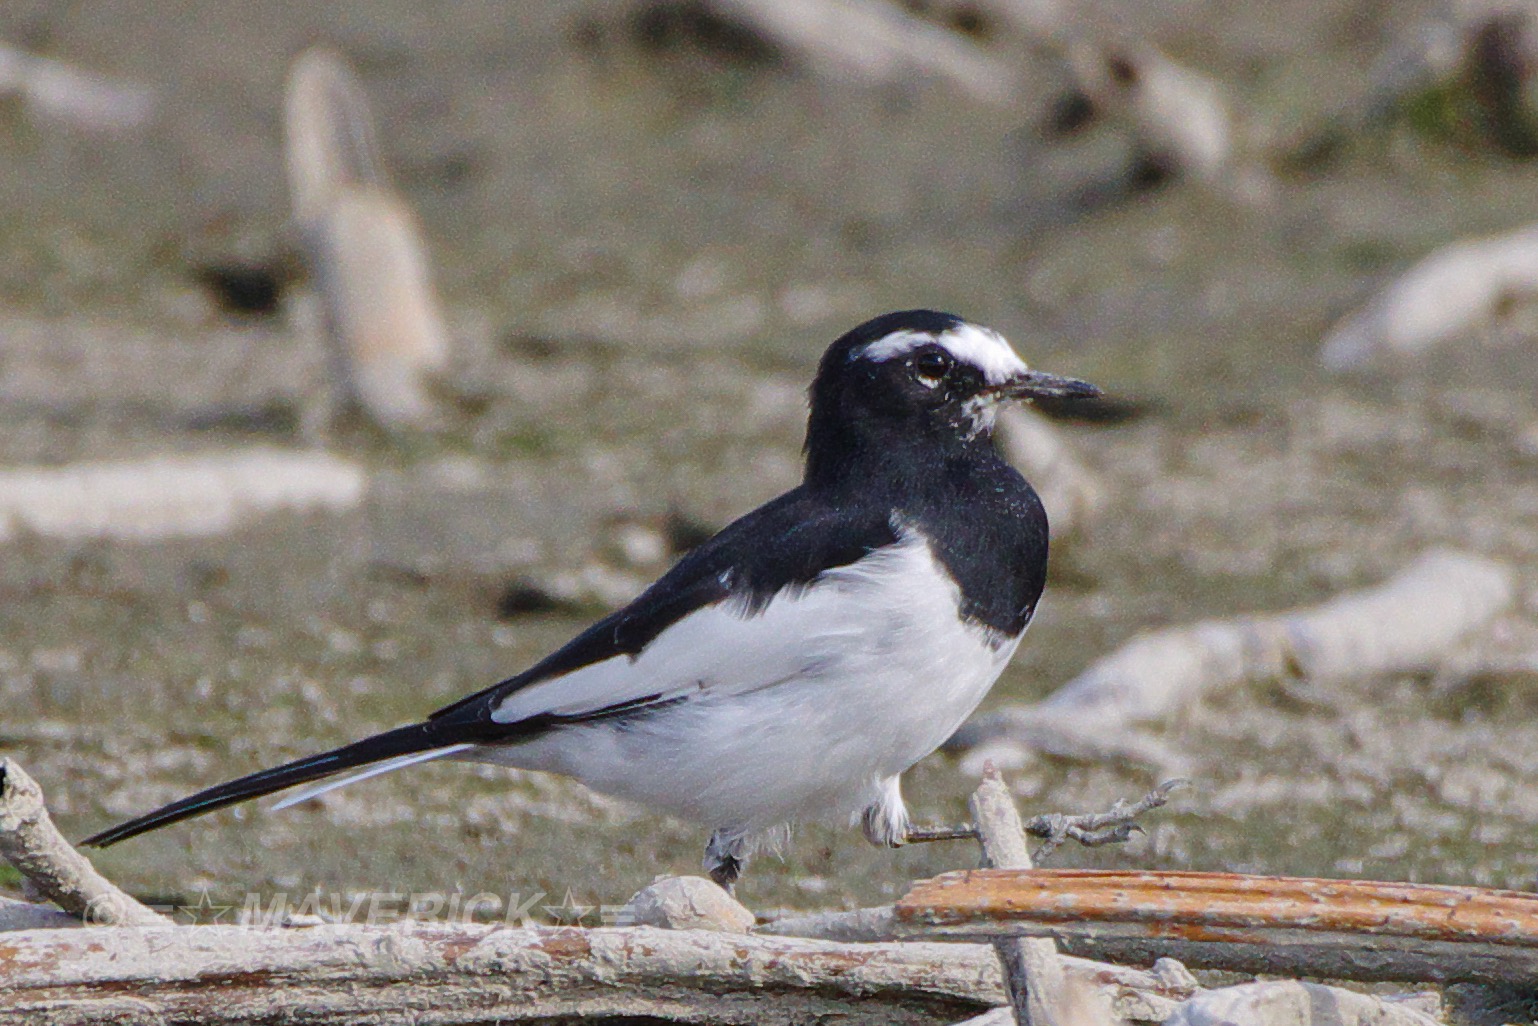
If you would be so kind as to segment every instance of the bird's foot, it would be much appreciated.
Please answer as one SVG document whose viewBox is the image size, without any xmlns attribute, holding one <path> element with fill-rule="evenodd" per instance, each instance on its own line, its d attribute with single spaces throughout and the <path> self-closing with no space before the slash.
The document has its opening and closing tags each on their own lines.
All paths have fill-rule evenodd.
<svg viewBox="0 0 1538 1026">
<path fill-rule="evenodd" d="M 707 843 L 704 866 L 711 880 L 729 894 L 734 894 L 736 882 L 740 879 L 747 861 L 744 838 L 727 834 L 722 831 L 715 831 Z"/>
<path fill-rule="evenodd" d="M 1116 801 L 1110 810 L 1099 813 L 1068 815 L 1059 812 L 1034 816 L 1024 824 L 1025 833 L 1045 840 L 1032 857 L 1037 862 L 1049 856 L 1066 841 L 1074 840 L 1087 847 L 1126 842 L 1135 834 L 1144 832 L 1136 822 L 1137 816 L 1167 803 L 1171 792 L 1190 783 L 1182 777 L 1164 782 L 1135 802 Z"/>
</svg>

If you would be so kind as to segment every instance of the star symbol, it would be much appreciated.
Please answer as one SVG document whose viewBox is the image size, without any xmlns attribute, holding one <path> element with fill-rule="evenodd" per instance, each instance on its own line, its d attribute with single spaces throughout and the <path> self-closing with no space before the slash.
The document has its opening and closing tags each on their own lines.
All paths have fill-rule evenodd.
<svg viewBox="0 0 1538 1026">
<path fill-rule="evenodd" d="M 581 920 L 593 912 L 598 906 L 577 904 L 572 891 L 569 887 L 561 903 L 557 905 L 546 905 L 542 906 L 544 910 L 554 922 L 560 925 L 575 925 L 580 924 Z"/>
<path fill-rule="evenodd" d="M 177 905 L 176 910 L 188 918 L 194 926 L 205 923 L 218 924 L 220 919 L 234 909 L 233 905 L 213 903 L 208 888 L 204 886 L 195 905 Z"/>
</svg>

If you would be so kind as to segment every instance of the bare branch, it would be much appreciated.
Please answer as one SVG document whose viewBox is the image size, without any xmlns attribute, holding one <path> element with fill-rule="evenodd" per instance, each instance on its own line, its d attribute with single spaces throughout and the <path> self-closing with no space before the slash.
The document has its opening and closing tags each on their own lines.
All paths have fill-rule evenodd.
<svg viewBox="0 0 1538 1026">
<path fill-rule="evenodd" d="M 896 936 L 990 940 L 1003 936 L 1054 936 L 1063 948 L 1080 955 L 1136 963 L 1168 955 L 1196 967 L 1268 974 L 1342 979 L 1533 984 L 1538 981 L 1538 895 L 1478 888 L 1210 873 L 1064 870 L 986 871 L 949 873 L 917 884 L 893 909 Z"/>
<path fill-rule="evenodd" d="M 847 946 L 810 940 L 647 928 L 506 928 L 495 925 L 409 922 L 390 926 L 326 925 L 295 929 L 218 926 L 29 931 L 6 934 L 0 954 L 0 1016 L 22 1010 L 28 1023 L 158 1022 L 206 1026 L 323 1020 L 331 1026 L 409 1019 L 443 1024 L 508 1023 L 633 1016 L 687 1023 L 795 1024 L 830 1019 L 852 1024 L 896 1023 L 929 1026 L 955 1022 L 1005 1001 L 995 961 L 987 947 L 928 943 Z"/>
<path fill-rule="evenodd" d="M 137 540 L 210 535 L 227 532 L 257 517 L 278 510 L 346 510 L 361 502 L 367 489 L 367 474 L 357 463 L 323 453 L 254 448 L 242 451 L 154 456 L 140 459 L 86 462 L 53 467 L 22 467 L 0 470 L 0 539 L 18 528 L 44 536 L 68 538 L 111 537 Z"/>
<path fill-rule="evenodd" d="M 104 877 L 58 833 L 46 809 L 40 787 L 12 759 L 0 760 L 0 853 L 44 895 L 67 912 L 82 919 L 105 925 L 148 925 L 164 923 L 165 919 L 116 887 Z"/>
<path fill-rule="evenodd" d="M 1133 725 L 1162 718 L 1205 695 L 1247 681 L 1289 678 L 1334 679 L 1432 669 L 1470 632 L 1486 624 L 1511 604 L 1515 587 L 1507 565 L 1465 553 L 1435 549 L 1424 554 L 1391 579 L 1375 587 L 1347 593 L 1319 605 L 1278 614 L 1239 617 L 1140 635 L 1097 662 L 1038 704 L 1008 706 L 965 725 L 948 744 L 954 748 L 973 748 L 996 742 L 1040 746 L 1049 751 L 1072 754 L 1076 738 L 1085 740 L 1084 757 L 1095 758 L 1120 747 L 1120 739 L 1138 735 Z M 1149 756 L 1163 766 L 1156 750 Z"/>
<path fill-rule="evenodd" d="M 993 942 L 1004 971 L 1006 984 L 1018 1026 L 1068 1026 L 1068 998 L 1063 969 L 1058 959 L 1055 944 L 1050 938 L 1031 939 L 1012 937 Z M 1012 797 L 996 768 L 989 766 L 969 803 L 983 851 L 984 866 L 1000 869 L 1030 870 L 1032 865 L 1020 819 Z"/>
<path fill-rule="evenodd" d="M 1055 813 L 1036 815 L 1024 825 L 1025 832 L 1046 841 L 1033 855 L 1036 860 L 1044 859 L 1069 839 L 1088 847 L 1127 842 L 1135 833 L 1143 832 L 1135 820 L 1144 813 L 1167 804 L 1170 795 L 1175 789 L 1190 784 L 1184 777 L 1164 781 L 1133 804 L 1119 798 L 1107 812 L 1074 815 Z"/>
</svg>

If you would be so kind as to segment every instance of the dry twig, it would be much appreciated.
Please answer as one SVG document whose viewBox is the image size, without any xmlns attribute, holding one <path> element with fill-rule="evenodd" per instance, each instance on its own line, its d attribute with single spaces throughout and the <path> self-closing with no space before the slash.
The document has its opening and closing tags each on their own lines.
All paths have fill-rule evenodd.
<svg viewBox="0 0 1538 1026">
<path fill-rule="evenodd" d="M 294 212 L 319 289 L 322 327 L 331 350 L 337 381 L 347 397 L 385 429 L 430 427 L 436 416 L 430 387 L 445 371 L 449 358 L 448 334 L 430 278 L 428 259 L 409 207 L 384 181 L 364 92 L 343 59 L 326 49 L 314 48 L 301 55 L 290 73 L 285 108 L 287 160 Z"/>
<path fill-rule="evenodd" d="M 40 787 L 12 759 L 0 760 L 0 857 L 4 857 L 45 896 L 67 912 L 86 921 L 106 925 L 147 926 L 166 922 L 163 918 L 108 881 L 58 833 L 46 809 Z"/>
<path fill-rule="evenodd" d="M 220 534 L 260 515 L 277 510 L 345 510 L 360 503 L 368 486 L 364 470 L 353 462 L 321 453 L 251 449 L 237 452 L 161 456 L 137 459 L 0 470 L 0 541 L 19 530 L 61 538 L 113 537 L 136 540 Z"/>
<path fill-rule="evenodd" d="M 1038 704 L 1008 706 L 966 724 L 948 743 L 950 748 L 979 749 L 969 760 L 1006 755 L 1008 745 L 1095 760 L 1119 753 L 1135 758 L 1142 754 L 1161 767 L 1180 768 L 1179 758 L 1139 739 L 1135 723 L 1156 720 L 1209 693 L 1247 681 L 1298 678 L 1329 680 L 1432 669 L 1470 632 L 1487 623 L 1511 603 L 1515 591 L 1511 571 L 1503 564 L 1465 553 L 1433 549 L 1382 585 L 1344 594 L 1320 605 L 1280 614 L 1240 617 L 1140 635 L 1097 662 Z"/>
<path fill-rule="evenodd" d="M 994 945 L 1005 974 L 1005 982 L 1018 1026 L 1067 1026 L 1068 1000 L 1063 969 L 1058 959 L 1054 942 L 1050 939 L 1007 938 L 994 941 Z M 997 770 L 989 766 L 969 803 L 983 851 L 984 866 L 1002 869 L 1030 870 L 1032 866 L 1019 816 L 1012 797 Z"/>
<path fill-rule="evenodd" d="M 1143 832 L 1135 819 L 1144 813 L 1167 804 L 1170 795 L 1175 789 L 1190 784 L 1185 778 L 1175 778 L 1162 783 L 1132 804 L 1119 798 L 1107 812 L 1074 815 L 1059 813 L 1051 813 L 1034 816 L 1024 826 L 1025 832 L 1046 841 L 1032 856 L 1038 861 L 1048 857 L 1067 840 L 1074 840 L 1088 848 L 1129 841 L 1133 834 Z"/>
<path fill-rule="evenodd" d="M 929 939 L 990 940 L 1003 936 L 1053 936 L 1064 949 L 1086 956 L 1137 963 L 1168 955 L 1192 966 L 1245 972 L 1340 979 L 1533 984 L 1538 981 L 1538 895 L 1478 888 L 1210 873 L 1066 870 L 1004 871 L 952 872 L 918 884 L 893 908 L 895 935 Z"/>
<path fill-rule="evenodd" d="M 496 925 L 408 922 L 390 926 L 326 925 L 294 929 L 213 925 L 6 933 L 0 960 L 0 1019 L 10 1012 L 34 1024 L 145 1022 L 206 1026 L 323 1020 L 332 1026 L 410 1019 L 441 1024 L 525 1023 L 632 1017 L 683 1023 L 794 1024 L 832 1019 L 853 1025 L 890 1023 L 932 1026 L 954 1022 L 1005 1000 L 993 954 L 982 946 L 917 943 L 851 946 L 810 940 L 653 928 L 507 928 Z"/>
</svg>

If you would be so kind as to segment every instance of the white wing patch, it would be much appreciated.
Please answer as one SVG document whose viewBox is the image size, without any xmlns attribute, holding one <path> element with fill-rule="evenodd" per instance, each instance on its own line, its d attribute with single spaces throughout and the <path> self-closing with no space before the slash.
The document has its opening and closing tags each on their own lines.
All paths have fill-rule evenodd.
<svg viewBox="0 0 1538 1026">
<path fill-rule="evenodd" d="M 881 361 L 902 357 L 924 345 L 939 344 L 958 361 L 976 367 L 989 384 L 999 384 L 1029 369 L 1001 335 L 988 328 L 968 323 L 963 324 L 937 335 L 928 332 L 904 331 L 895 332 L 870 343 L 857 353 L 859 358 Z"/>
<path fill-rule="evenodd" d="M 642 803 L 703 825 L 750 834 L 796 819 L 861 809 L 882 797 L 881 782 L 900 773 L 944 742 L 975 708 L 1009 660 L 1019 640 L 964 621 L 958 615 L 959 590 L 919 531 L 899 529 L 899 540 L 849 565 L 826 573 L 806 588 L 784 590 L 755 616 L 726 604 L 694 612 L 660 635 L 636 659 L 610 659 L 509 695 L 493 718 L 506 721 L 552 711 L 574 713 L 654 695 L 688 697 L 649 716 L 592 720 L 504 745 L 486 745 L 460 757 L 573 776 L 598 792 Z"/>
<path fill-rule="evenodd" d="M 742 694 L 816 672 L 870 643 L 871 626 L 886 617 L 894 596 L 894 578 L 929 584 L 934 578 L 917 572 L 919 566 L 930 564 L 927 542 L 916 532 L 904 531 L 898 543 L 877 550 L 850 565 L 827 571 L 806 587 L 784 589 L 757 613 L 749 613 L 742 602 L 730 601 L 699 609 L 671 625 L 636 656 L 616 656 L 512 692 L 492 713 L 493 721 L 510 724 L 540 715 L 579 716 L 624 703 L 642 701 L 656 696 L 658 702 L 706 690 L 716 695 Z M 951 593 L 929 597 L 954 617 L 956 598 L 954 585 L 946 581 Z"/>
<path fill-rule="evenodd" d="M 273 810 L 281 810 L 341 787 L 415 764 L 460 753 L 475 746 L 467 742 L 427 751 L 400 756 L 376 763 L 358 772 L 339 778 L 335 778 L 311 785 L 289 795 L 273 805 Z"/>
</svg>

